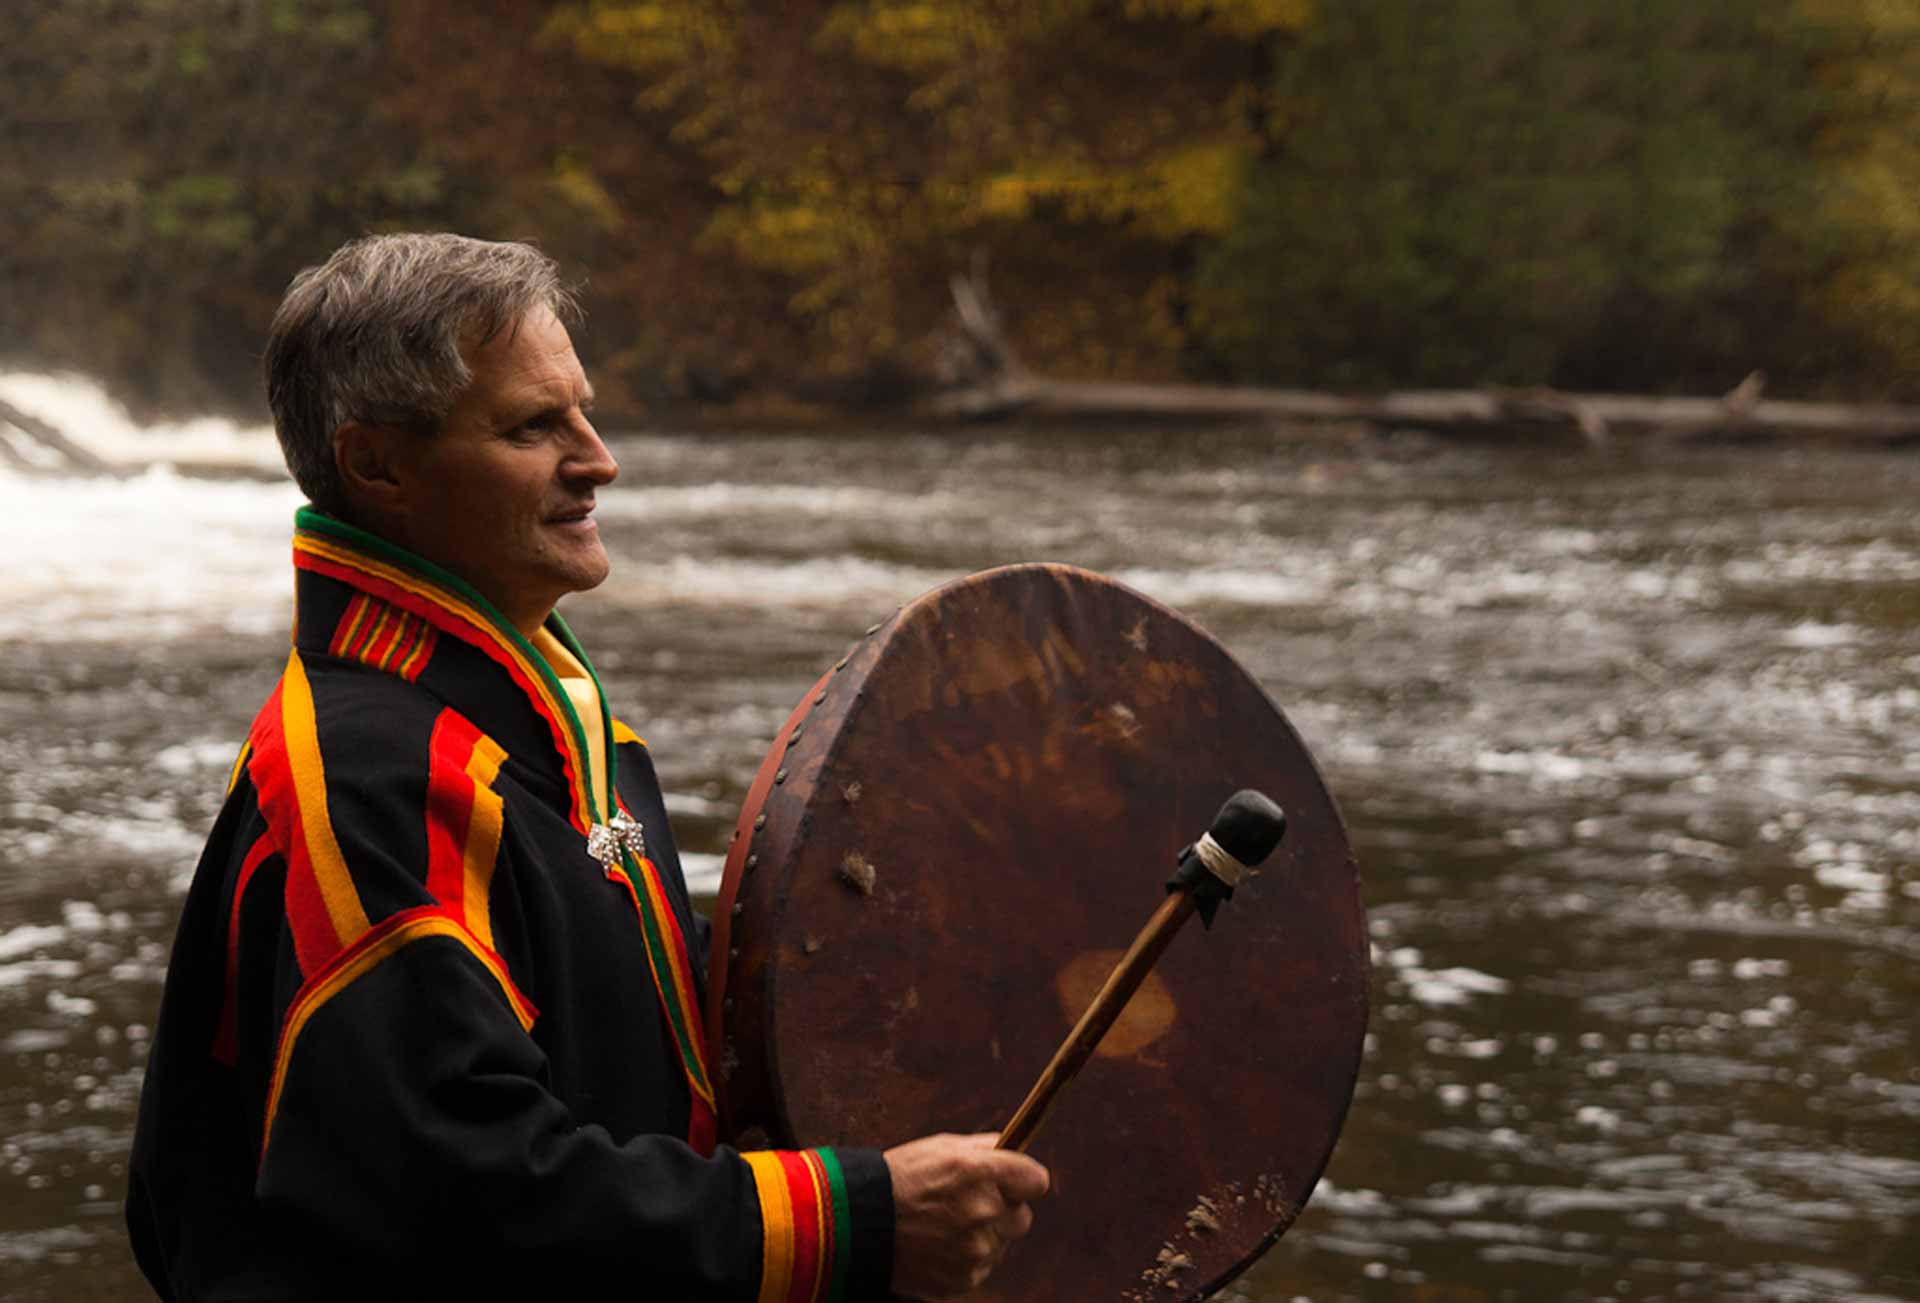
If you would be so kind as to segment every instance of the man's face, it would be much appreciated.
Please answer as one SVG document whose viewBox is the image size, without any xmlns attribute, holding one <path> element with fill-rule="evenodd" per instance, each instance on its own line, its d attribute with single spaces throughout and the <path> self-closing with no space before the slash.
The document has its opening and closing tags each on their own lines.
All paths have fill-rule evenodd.
<svg viewBox="0 0 1920 1303">
<path fill-rule="evenodd" d="M 395 541 L 468 581 L 523 632 L 532 632 L 564 594 L 593 588 L 606 578 L 610 563 L 591 515 L 596 488 L 616 478 L 618 466 L 586 417 L 593 394 L 563 324 L 543 306 L 466 353 L 474 377 L 434 437 L 405 439 L 396 445 L 395 467 L 403 495 Z"/>
</svg>

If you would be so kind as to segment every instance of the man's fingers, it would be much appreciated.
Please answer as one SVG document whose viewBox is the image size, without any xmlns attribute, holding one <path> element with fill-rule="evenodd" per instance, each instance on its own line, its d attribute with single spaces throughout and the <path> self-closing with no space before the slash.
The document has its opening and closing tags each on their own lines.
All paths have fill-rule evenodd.
<svg viewBox="0 0 1920 1303">
<path fill-rule="evenodd" d="M 996 1149 L 997 1136 L 991 1132 L 967 1136 L 941 1135 L 912 1140 L 885 1152 L 895 1198 L 895 1250 L 893 1284 L 896 1294 L 911 1298 L 949 1298 L 980 1283 L 1004 1255 L 1009 1244 L 1027 1234 L 1035 1219 L 1026 1202 L 1045 1193 L 1051 1181 L 1045 1167 L 1026 1156 Z"/>
<path fill-rule="evenodd" d="M 976 1187 L 961 1200 L 956 1210 L 962 1220 L 972 1224 L 985 1225 L 996 1221 L 1008 1205 L 999 1194 L 996 1188 L 990 1184 L 983 1187 Z"/>
<path fill-rule="evenodd" d="M 1030 1230 L 1033 1222 L 1033 1211 L 1027 1203 L 1015 1203 L 1010 1205 L 993 1222 L 993 1232 L 1003 1243 L 1023 1238 Z"/>
<path fill-rule="evenodd" d="M 987 1173 L 999 1188 L 1003 1198 L 1010 1202 L 1024 1202 L 1041 1197 L 1050 1189 L 1050 1175 L 1044 1166 L 1026 1154 L 996 1148 L 999 1138 L 998 1133 L 986 1132 L 958 1137 L 963 1143 L 984 1151 L 980 1156 L 986 1167 Z"/>
<path fill-rule="evenodd" d="M 1045 1195 L 1050 1187 L 1050 1174 L 1043 1165 L 1025 1154 L 997 1150 L 992 1153 L 993 1177 L 1004 1199 L 1010 1202 L 1024 1203 Z"/>
<path fill-rule="evenodd" d="M 989 1165 L 992 1177 L 999 1186 L 1003 1197 L 1010 1202 L 1023 1202 L 1042 1197 L 1050 1187 L 1050 1176 L 1046 1168 L 1028 1155 L 1009 1150 L 996 1149 L 999 1137 L 995 1132 L 970 1134 L 960 1138 L 964 1143 L 987 1151 L 981 1156 Z"/>
</svg>

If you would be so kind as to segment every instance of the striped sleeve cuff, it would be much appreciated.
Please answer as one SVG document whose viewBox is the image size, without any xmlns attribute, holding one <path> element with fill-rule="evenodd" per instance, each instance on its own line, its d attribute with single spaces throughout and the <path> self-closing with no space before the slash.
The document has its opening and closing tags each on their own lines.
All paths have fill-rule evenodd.
<svg viewBox="0 0 1920 1303">
<path fill-rule="evenodd" d="M 766 1151 L 743 1153 L 753 1178 L 761 1216 L 762 1260 L 757 1303 L 849 1303 L 888 1297 L 892 1262 L 892 1210 L 890 1181 L 884 1161 L 876 1151 L 821 1148 L 801 1151 Z"/>
</svg>

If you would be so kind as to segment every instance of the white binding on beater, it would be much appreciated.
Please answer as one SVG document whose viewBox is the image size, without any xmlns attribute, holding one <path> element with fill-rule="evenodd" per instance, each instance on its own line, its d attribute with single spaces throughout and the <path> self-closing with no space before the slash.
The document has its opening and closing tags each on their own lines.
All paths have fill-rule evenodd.
<svg viewBox="0 0 1920 1303">
<path fill-rule="evenodd" d="M 1211 874 L 1230 888 L 1238 886 L 1247 867 L 1230 854 L 1209 833 L 1204 833 L 1194 847 L 1194 854 Z"/>
</svg>

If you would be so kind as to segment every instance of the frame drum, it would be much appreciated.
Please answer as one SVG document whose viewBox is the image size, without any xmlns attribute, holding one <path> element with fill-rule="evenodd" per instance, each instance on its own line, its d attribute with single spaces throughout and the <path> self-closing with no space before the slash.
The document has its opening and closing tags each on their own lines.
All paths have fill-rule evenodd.
<svg viewBox="0 0 1920 1303">
<path fill-rule="evenodd" d="M 1020 565 L 971 576 L 916 599 L 871 631 L 812 688 L 781 731 L 750 789 L 727 861 L 715 921 L 706 1022 L 719 1067 L 723 1133 L 779 1145 L 890 1146 L 930 1132 L 1000 1130 L 1158 902 L 1178 856 L 1237 788 L 1259 788 L 1286 809 L 1290 826 L 1274 856 L 1245 879 L 1209 931 L 1189 925 L 1174 941 L 1087 1065 L 1062 1093 L 1029 1149 L 1055 1177 L 1027 1239 L 1015 1245 L 977 1298 L 1193 1300 L 1217 1290 L 1274 1242 L 1298 1214 L 1328 1160 L 1353 1092 L 1367 1019 L 1369 949 L 1355 860 L 1338 810 L 1304 744 L 1265 693 L 1216 641 L 1181 616 L 1117 583 L 1069 566 Z"/>
</svg>

